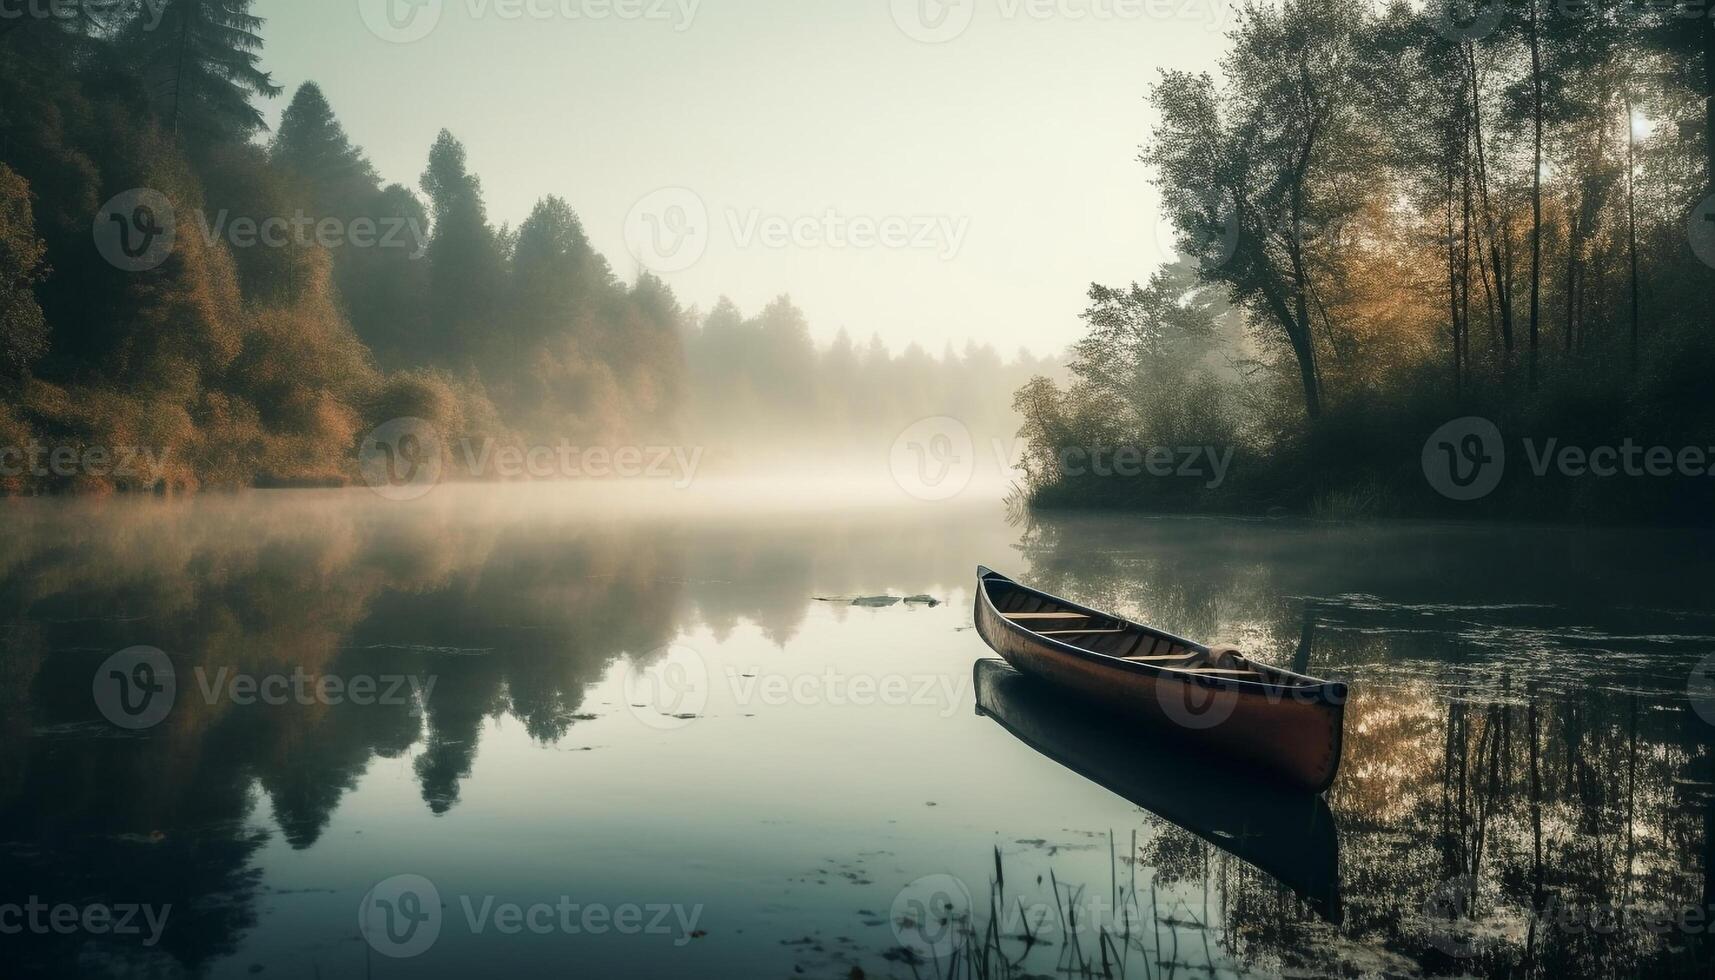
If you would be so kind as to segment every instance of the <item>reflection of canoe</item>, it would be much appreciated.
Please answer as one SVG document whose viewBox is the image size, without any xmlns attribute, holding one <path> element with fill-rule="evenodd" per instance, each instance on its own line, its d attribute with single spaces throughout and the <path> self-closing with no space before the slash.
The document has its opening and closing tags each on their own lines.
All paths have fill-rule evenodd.
<svg viewBox="0 0 1715 980">
<path fill-rule="evenodd" d="M 1092 715 L 998 660 L 982 659 L 974 667 L 977 712 L 991 716 L 1016 737 L 1049 758 L 1260 869 L 1302 897 L 1325 919 L 1339 923 L 1338 837 L 1331 812 L 1322 796 L 1259 782 L 1203 765 L 1199 759 L 1149 751 L 1123 719 L 1101 714 Z"/>
<path fill-rule="evenodd" d="M 1332 783 L 1340 760 L 1346 686 L 1248 660 L 1230 648 L 1218 650 L 1032 589 L 979 565 L 974 625 L 985 641 L 1012 665 L 1125 715 L 1185 735 L 1200 748 L 1218 753 L 1225 761 L 1246 763 L 1268 776 L 1298 788 L 1320 791 Z"/>
</svg>

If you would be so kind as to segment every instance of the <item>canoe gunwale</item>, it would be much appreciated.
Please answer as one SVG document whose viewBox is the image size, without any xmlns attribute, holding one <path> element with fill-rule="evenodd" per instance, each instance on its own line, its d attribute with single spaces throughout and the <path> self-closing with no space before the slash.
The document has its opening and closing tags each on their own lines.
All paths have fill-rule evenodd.
<svg viewBox="0 0 1715 980">
<path fill-rule="evenodd" d="M 1081 647 L 1031 629 L 1010 619 L 994 605 L 988 586 L 989 581 L 997 581 L 1092 616 L 1111 620 L 1132 629 L 1207 653 L 1207 645 L 1024 585 L 1003 574 L 978 565 L 979 600 L 1002 629 L 1063 654 L 1073 656 L 1108 670 L 1124 671 L 1157 679 L 1166 679 L 1259 696 L 1293 697 L 1343 707 L 1347 696 L 1347 686 L 1342 682 L 1324 680 L 1270 665 L 1269 669 L 1297 683 L 1246 680 L 1184 671 L 1140 661 L 1129 660 Z M 980 635 L 983 630 L 983 617 L 978 616 L 976 624 Z"/>
</svg>

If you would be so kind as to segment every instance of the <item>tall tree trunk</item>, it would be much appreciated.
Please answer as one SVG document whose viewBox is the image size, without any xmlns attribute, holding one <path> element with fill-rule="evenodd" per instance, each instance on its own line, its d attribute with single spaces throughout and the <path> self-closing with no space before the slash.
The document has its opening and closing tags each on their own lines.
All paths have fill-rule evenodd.
<svg viewBox="0 0 1715 980">
<path fill-rule="evenodd" d="M 1462 336 L 1463 326 L 1460 319 L 1460 304 L 1457 269 L 1458 265 L 1458 246 L 1455 237 L 1454 206 L 1454 182 L 1453 159 L 1449 151 L 1445 171 L 1445 187 L 1444 226 L 1447 253 L 1446 257 L 1449 288 L 1450 333 L 1452 346 L 1452 360 L 1455 394 L 1463 394 L 1465 373 L 1462 355 Z"/>
<path fill-rule="evenodd" d="M 1529 326 L 1528 382 L 1531 389 L 1535 390 L 1538 384 L 1538 346 L 1540 306 L 1541 218 L 1541 181 L 1543 130 L 1543 116 L 1542 79 L 1539 36 L 1539 4 L 1533 1 L 1530 5 L 1529 32 L 1533 94 L 1534 145 L 1532 183 L 1532 251 Z"/>
<path fill-rule="evenodd" d="M 1286 285 L 1271 277 L 1261 289 L 1265 303 L 1286 335 L 1300 369 L 1307 417 L 1312 421 L 1318 419 L 1321 413 L 1320 391 L 1314 352 L 1314 339 L 1307 319 L 1295 314 L 1285 295 Z M 1297 297 L 1296 304 L 1302 313 L 1303 297 L 1301 291 Z"/>
<path fill-rule="evenodd" d="M 179 132 L 179 123 L 181 112 L 181 103 L 185 82 L 185 65 L 193 18 L 198 8 L 196 2 L 180 3 L 180 17 L 177 58 L 175 67 L 174 90 L 170 119 L 170 128 L 176 137 Z"/>
<path fill-rule="evenodd" d="M 1640 301 L 1639 266 L 1634 187 L 1635 175 L 1636 136 L 1632 115 L 1632 101 L 1628 90 L 1625 101 L 1627 118 L 1626 122 L 1628 135 L 1626 183 L 1629 257 L 1630 271 L 1630 370 L 1635 375 L 1638 369 L 1640 352 L 1639 341 Z"/>
<path fill-rule="evenodd" d="M 1473 250 L 1473 221 L 1474 207 L 1472 187 L 1468 135 L 1461 129 L 1462 199 L 1462 214 L 1461 225 L 1462 245 L 1461 268 L 1462 317 L 1464 324 L 1465 338 L 1464 359 L 1468 369 L 1470 364 L 1470 333 L 1472 298 L 1471 274 Z M 1491 348 L 1494 335 L 1492 309 L 1491 304 L 1489 321 Z"/>
<path fill-rule="evenodd" d="M 1509 363 L 1514 346 L 1514 337 L 1510 299 L 1509 278 L 1506 274 L 1499 242 L 1500 236 L 1488 188 L 1485 150 L 1481 114 L 1481 96 L 1476 65 L 1474 43 L 1467 43 L 1467 60 L 1472 99 L 1471 106 L 1473 133 L 1477 164 L 1477 184 L 1481 200 L 1489 260 L 1492 270 L 1494 298 L 1499 320 L 1503 347 Z"/>
<path fill-rule="evenodd" d="M 1580 287 L 1578 301 L 1578 331 L 1576 341 L 1576 351 L 1581 354 L 1588 349 L 1588 339 L 1591 331 L 1592 319 L 1590 314 L 1592 289 L 1599 302 L 1603 294 L 1603 265 L 1600 251 L 1594 249 L 1589 262 L 1580 261 L 1579 271 Z M 1594 282 L 1590 283 L 1592 272 L 1594 270 Z"/>
<path fill-rule="evenodd" d="M 1248 202 L 1241 196 L 1236 200 L 1234 218 L 1241 229 L 1237 248 L 1251 250 L 1259 268 L 1265 270 L 1259 279 L 1257 288 L 1264 306 L 1279 326 L 1292 348 L 1300 369 L 1307 418 L 1313 422 L 1321 415 L 1321 405 L 1318 379 L 1314 357 L 1314 343 L 1305 309 L 1303 272 L 1296 241 L 1289 243 L 1288 249 L 1294 263 L 1294 284 L 1286 283 L 1283 273 L 1274 271 L 1266 254 L 1268 230 L 1266 222 L 1260 221 L 1248 206 Z"/>
<path fill-rule="evenodd" d="M 1288 253 L 1292 264 L 1295 329 L 1289 332 L 1300 368 L 1305 391 L 1307 418 L 1313 422 L 1321 415 L 1321 392 L 1315 354 L 1314 332 L 1308 305 L 1312 288 L 1303 252 L 1304 185 L 1320 130 L 1320 119 L 1310 87 L 1308 69 L 1301 64 L 1300 70 L 1306 89 L 1304 109 L 1310 122 L 1291 175 L 1290 193 L 1291 227 Z"/>
<path fill-rule="evenodd" d="M 1577 298 L 1579 279 L 1578 251 L 1580 247 L 1582 198 L 1581 191 L 1578 200 L 1574 202 L 1567 217 L 1568 235 L 1565 330 L 1563 338 L 1565 351 L 1570 354 L 1575 347 Z"/>
</svg>

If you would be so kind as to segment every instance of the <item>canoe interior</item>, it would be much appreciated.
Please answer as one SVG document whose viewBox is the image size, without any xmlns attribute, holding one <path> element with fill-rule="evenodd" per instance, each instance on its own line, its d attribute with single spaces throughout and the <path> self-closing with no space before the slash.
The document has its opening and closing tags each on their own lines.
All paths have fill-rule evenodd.
<svg viewBox="0 0 1715 980">
<path fill-rule="evenodd" d="M 1214 653 L 1206 646 L 1037 591 L 992 572 L 982 578 L 982 585 L 996 611 L 1012 624 L 1036 635 L 1106 657 L 1168 671 L 1185 671 L 1217 680 L 1256 681 L 1274 686 L 1299 687 L 1319 685 L 1323 682 L 1251 660 L 1235 652 Z"/>
</svg>

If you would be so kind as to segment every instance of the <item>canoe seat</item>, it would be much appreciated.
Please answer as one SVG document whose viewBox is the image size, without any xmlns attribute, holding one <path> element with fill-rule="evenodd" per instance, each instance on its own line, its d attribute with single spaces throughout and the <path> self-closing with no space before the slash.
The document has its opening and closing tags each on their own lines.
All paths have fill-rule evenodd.
<svg viewBox="0 0 1715 980">
<path fill-rule="evenodd" d="M 1207 662 L 1213 666 L 1226 667 L 1235 666 L 1242 658 L 1242 653 L 1238 647 L 1228 644 L 1211 644 L 1208 649 Z"/>
</svg>

